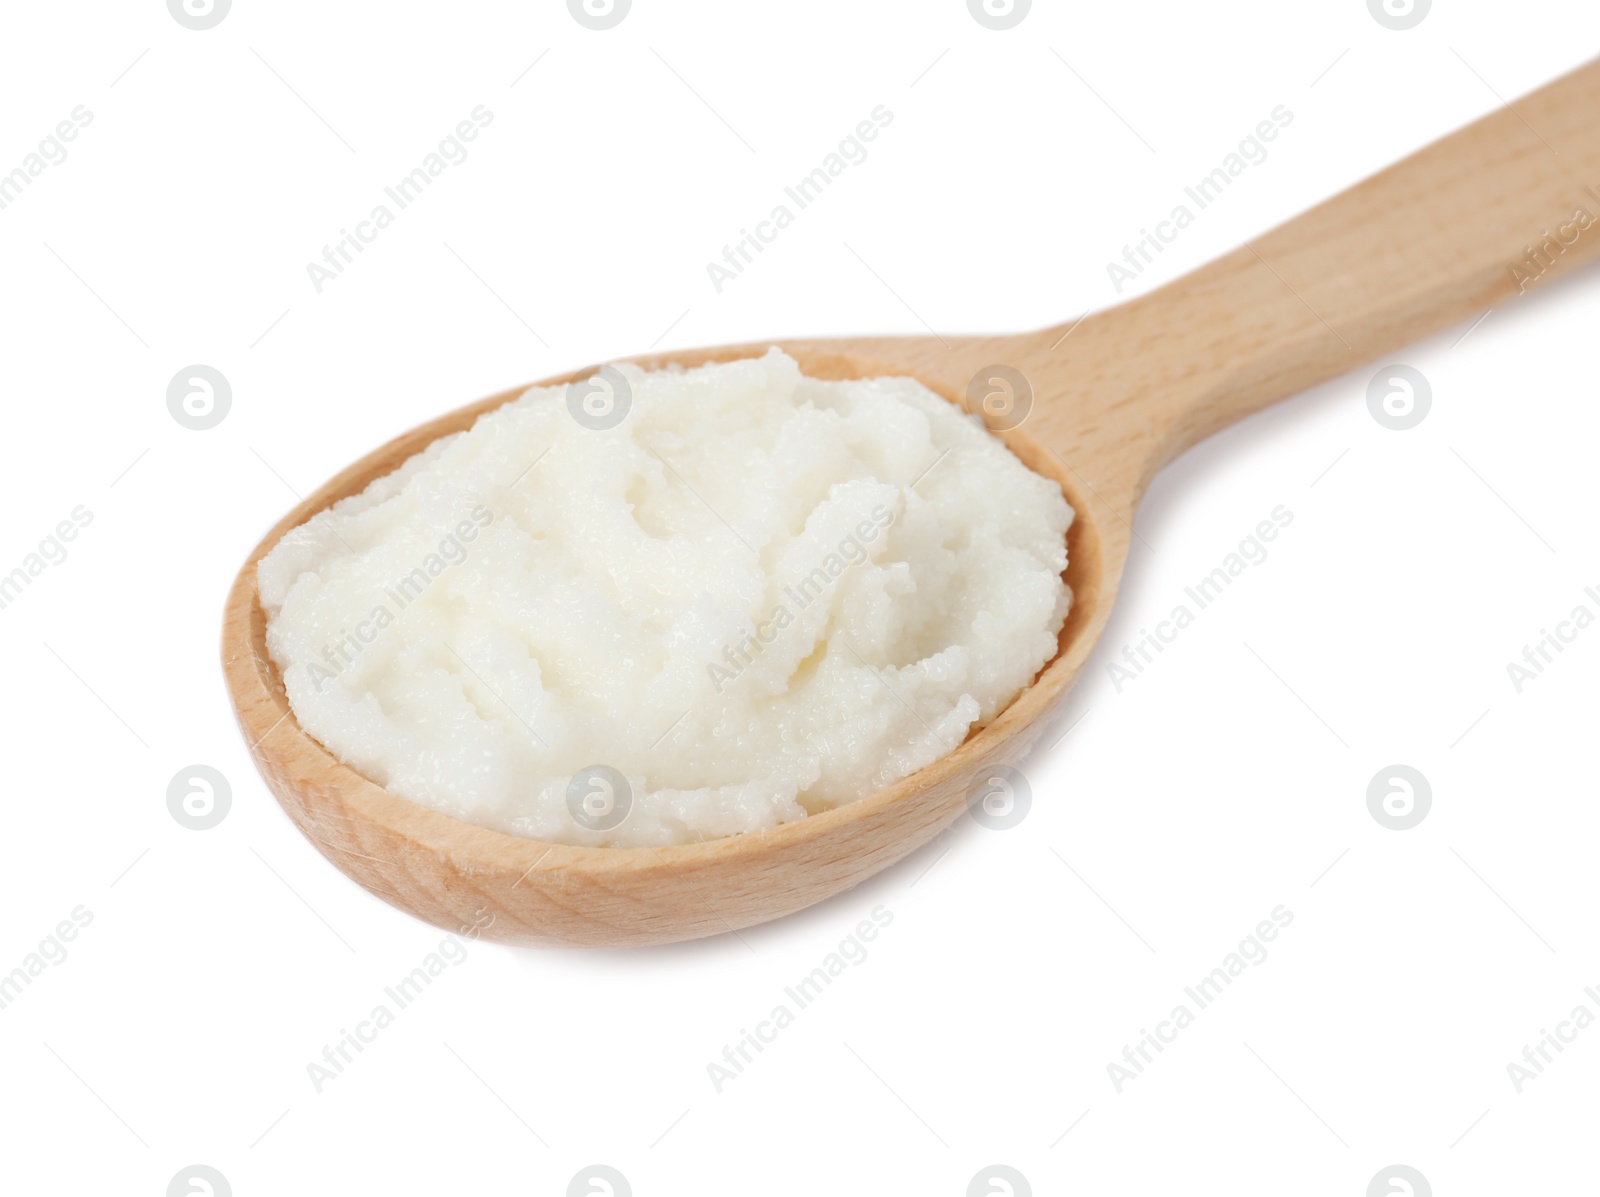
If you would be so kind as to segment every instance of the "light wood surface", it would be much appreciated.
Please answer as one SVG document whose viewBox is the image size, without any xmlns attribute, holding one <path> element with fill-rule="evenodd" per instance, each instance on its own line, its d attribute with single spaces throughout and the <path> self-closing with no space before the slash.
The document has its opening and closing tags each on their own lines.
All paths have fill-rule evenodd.
<svg viewBox="0 0 1600 1197">
<path fill-rule="evenodd" d="M 1083 665 L 1107 621 L 1127 553 L 1136 506 L 1157 469 L 1195 442 L 1258 409 L 1510 300 L 1537 273 L 1536 288 L 1600 254 L 1600 65 L 1590 65 L 1458 132 L 1198 271 L 1140 299 L 1071 324 L 1011 337 L 900 337 L 779 342 L 814 377 L 912 376 L 957 403 L 980 368 L 1002 363 L 1020 370 L 1033 386 L 1032 414 L 1003 438 L 1028 466 L 1058 482 L 1076 511 L 1066 575 L 1076 597 L 1055 658 L 996 720 L 942 760 L 861 801 L 765 832 L 665 849 L 595 849 L 542 843 L 470 826 L 391 794 L 337 761 L 297 725 L 266 647 L 255 565 L 285 531 L 396 467 L 439 435 L 457 431 L 526 388 L 508 390 L 415 429 L 350 466 L 283 518 L 250 554 L 227 599 L 222 643 L 226 680 L 244 736 L 265 780 L 291 818 L 329 860 L 383 899 L 439 927 L 524 944 L 590 946 L 660 943 L 722 933 L 785 915 L 841 892 L 920 847 L 957 817 L 994 767 L 1023 759 Z M 645 366 L 725 360 L 764 352 L 764 343 L 632 358 Z M 586 377 L 592 368 L 543 382 Z"/>
</svg>

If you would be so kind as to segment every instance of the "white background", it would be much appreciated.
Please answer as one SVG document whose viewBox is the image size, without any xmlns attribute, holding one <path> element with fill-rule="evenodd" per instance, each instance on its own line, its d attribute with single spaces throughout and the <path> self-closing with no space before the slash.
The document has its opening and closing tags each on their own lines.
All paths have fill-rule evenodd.
<svg viewBox="0 0 1600 1197">
<path fill-rule="evenodd" d="M 1576 276 L 1401 354 L 1434 389 L 1426 421 L 1394 433 L 1367 413 L 1369 366 L 1245 422 L 1173 464 L 1147 496 L 1117 615 L 1065 711 L 1066 739 L 1028 765 L 1035 803 L 1019 828 L 995 833 L 968 821 L 854 892 L 775 925 L 668 949 L 556 954 L 477 944 L 319 1095 L 305 1068 L 442 939 L 347 881 L 294 830 L 255 774 L 229 712 L 216 652 L 224 590 L 253 543 L 302 494 L 391 435 L 491 391 L 618 355 L 771 336 L 1029 329 L 1117 300 L 1105 267 L 1280 104 L 1294 123 L 1125 295 L 1157 286 L 1578 64 L 1600 35 L 1600 10 L 1581 0 L 1444 0 L 1412 31 L 1388 31 L 1356 0 L 1286 4 L 1046 3 L 1008 33 L 983 29 L 959 0 L 640 1 L 617 28 L 593 33 L 558 4 L 242 1 L 210 32 L 185 30 L 159 1 L 7 5 L 0 41 L 0 171 L 10 171 L 79 104 L 94 120 L 0 216 L 3 573 L 81 504 L 94 521 L 1 616 L 9 799 L 0 873 L 0 973 L 17 966 L 78 905 L 94 920 L 0 1015 L 4 1191 L 160 1194 L 185 1164 L 220 1168 L 236 1193 L 563 1193 L 579 1168 L 603 1161 L 645 1194 L 963 1193 L 981 1167 L 1004 1162 L 1043 1192 L 1361 1195 L 1386 1164 L 1411 1164 L 1442 1194 L 1571 1192 L 1592 1170 L 1600 1030 L 1588 1030 L 1519 1094 L 1505 1068 L 1600 983 L 1594 926 L 1596 629 L 1517 694 L 1505 666 L 1600 584 L 1593 520 L 1596 276 Z M 895 115 L 870 152 L 720 295 L 705 268 L 879 104 Z M 1105 666 L 1281 503 L 1293 525 L 1145 674 L 1117 691 Z M 455 165 L 319 295 L 305 268 L 479 104 L 495 119 Z M 1270 951 L 1120 1094 L 1106 1068 L 1280 903 L 1295 916 Z M 891 926 L 738 1080 L 715 1092 L 706 1068 L 880 903 Z M 217 429 L 191 432 L 167 414 L 167 381 L 190 363 L 210 363 L 232 381 L 233 409 Z M 168 779 L 200 762 L 232 781 L 232 812 L 215 830 L 186 831 L 166 811 Z M 1396 833 L 1367 813 L 1368 779 L 1397 762 L 1428 776 L 1434 806 L 1418 828 Z"/>
</svg>

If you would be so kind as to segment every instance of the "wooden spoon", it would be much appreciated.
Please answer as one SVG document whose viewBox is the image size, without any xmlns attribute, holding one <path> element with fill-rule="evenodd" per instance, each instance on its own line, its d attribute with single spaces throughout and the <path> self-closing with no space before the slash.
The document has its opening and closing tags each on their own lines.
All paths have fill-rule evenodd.
<svg viewBox="0 0 1600 1197">
<path fill-rule="evenodd" d="M 830 379 L 909 374 L 956 403 L 994 389 L 995 365 L 1018 370 L 1031 386 L 1031 410 L 1020 427 L 998 433 L 1026 465 L 1058 482 L 1075 510 L 1066 577 L 1076 597 L 1055 658 L 1000 716 L 945 758 L 866 798 L 765 832 L 663 849 L 598 849 L 537 842 L 466 824 L 388 792 L 335 759 L 298 726 L 267 650 L 255 565 L 286 531 L 392 470 L 439 436 L 458 431 L 526 388 L 508 390 L 412 430 L 346 469 L 279 522 L 251 554 L 229 594 L 222 637 L 224 672 L 241 727 L 263 776 L 288 814 L 326 857 L 373 893 L 441 928 L 516 943 L 548 945 L 639 945 L 712 935 L 782 916 L 845 890 L 917 849 L 957 817 L 993 772 L 1024 757 L 1088 657 L 1109 617 L 1128 549 L 1136 507 L 1156 470 L 1200 439 L 1269 404 L 1481 312 L 1600 254 L 1600 99 L 1600 64 L 1592 64 L 1456 133 L 1241 248 L 1154 293 L 1070 325 L 1009 337 L 907 337 L 779 342 L 809 375 Z M 647 368 L 737 359 L 765 352 L 767 342 L 630 359 Z M 585 377 L 587 370 L 545 380 L 545 386 Z"/>
</svg>

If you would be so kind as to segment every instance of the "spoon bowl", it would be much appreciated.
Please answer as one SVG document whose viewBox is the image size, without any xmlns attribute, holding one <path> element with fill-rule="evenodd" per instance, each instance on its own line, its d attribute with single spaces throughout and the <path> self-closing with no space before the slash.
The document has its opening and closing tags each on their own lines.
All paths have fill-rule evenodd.
<svg viewBox="0 0 1600 1197">
<path fill-rule="evenodd" d="M 848 888 L 916 850 L 956 819 L 999 769 L 1020 763 L 1044 731 L 1107 624 L 1128 551 L 1137 505 L 1155 471 L 1193 443 L 1267 405 L 1488 309 L 1600 255 L 1600 179 L 1600 65 L 1591 64 L 1433 145 L 1232 253 L 1140 299 L 1048 330 L 1007 337 L 897 337 L 777 342 L 809 376 L 830 379 L 907 375 L 983 418 L 983 404 L 968 397 L 1005 391 L 1011 406 L 989 425 L 1026 466 L 1058 483 L 1074 511 L 1065 577 L 1075 596 L 1054 657 L 1012 703 L 947 756 L 865 798 L 766 831 L 664 848 L 593 848 L 540 842 L 470 825 L 395 795 L 341 763 L 298 725 L 267 649 L 255 567 L 285 532 L 391 471 L 440 436 L 464 430 L 480 415 L 523 394 L 522 386 L 471 404 L 404 434 L 342 471 L 281 520 L 253 550 L 228 594 L 221 642 L 225 679 L 243 733 L 263 778 L 293 821 L 331 862 L 383 899 L 449 932 L 543 946 L 620 946 L 670 942 L 733 931 L 794 912 Z M 645 368 L 733 360 L 765 353 L 766 342 L 628 359 Z M 589 376 L 593 368 L 545 380 L 551 386 Z"/>
<path fill-rule="evenodd" d="M 1075 595 L 1054 656 L 1017 700 L 945 758 L 863 799 L 768 830 L 698 843 L 654 848 L 595 848 L 542 842 L 472 825 L 395 795 L 341 762 L 299 727 L 266 644 L 266 617 L 257 591 L 255 567 L 285 532 L 391 471 L 435 439 L 467 428 L 485 412 L 519 397 L 527 387 L 518 387 L 462 408 L 402 435 L 346 469 L 285 516 L 253 550 L 228 596 L 224 628 L 224 669 L 237 716 L 259 770 L 288 815 L 325 856 L 373 893 L 439 927 L 508 942 L 546 946 L 621 946 L 670 942 L 730 931 L 792 913 L 848 888 L 920 847 L 962 813 L 975 786 L 1025 756 L 1092 650 L 1109 612 L 1117 570 L 1107 570 L 1107 546 L 1084 486 L 1060 458 L 1018 429 L 999 433 L 1024 464 L 1057 482 L 1078 515 L 1068 533 L 1067 582 Z M 932 337 L 782 345 L 808 376 L 831 379 L 909 375 L 956 403 L 960 393 L 938 367 L 940 359 L 960 373 L 944 344 Z M 690 366 L 761 355 L 764 343 L 629 359 L 647 370 L 673 363 Z M 532 385 L 560 385 L 592 374 L 587 369 Z"/>
</svg>

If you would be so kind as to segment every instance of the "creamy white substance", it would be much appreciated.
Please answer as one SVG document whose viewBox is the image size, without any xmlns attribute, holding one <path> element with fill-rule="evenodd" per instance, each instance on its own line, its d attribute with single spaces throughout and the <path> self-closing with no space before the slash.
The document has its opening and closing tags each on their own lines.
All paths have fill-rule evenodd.
<svg viewBox="0 0 1600 1197">
<path fill-rule="evenodd" d="M 342 761 L 395 793 L 463 820 L 545 841 L 656 847 L 769 828 L 869 794 L 948 753 L 1013 699 L 1054 654 L 1071 598 L 1062 576 L 1072 512 L 1056 484 L 1032 472 L 974 420 L 912 379 L 819 382 L 776 348 L 757 360 L 648 373 L 623 364 L 582 385 L 532 389 L 285 536 L 258 566 L 269 644 L 299 724 Z"/>
</svg>

